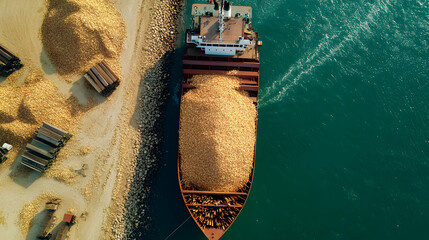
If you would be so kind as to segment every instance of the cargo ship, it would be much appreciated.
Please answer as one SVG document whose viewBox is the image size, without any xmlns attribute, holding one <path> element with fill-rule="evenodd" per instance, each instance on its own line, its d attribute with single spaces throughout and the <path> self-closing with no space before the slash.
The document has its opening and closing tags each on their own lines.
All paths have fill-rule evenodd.
<svg viewBox="0 0 429 240">
<path fill-rule="evenodd" d="M 192 5 L 192 27 L 186 31 L 183 60 L 182 98 L 192 87 L 191 83 L 193 75 L 231 75 L 232 70 L 234 76 L 240 78 L 240 90 L 246 91 L 257 109 L 258 105 L 259 77 L 259 69 L 260 65 L 258 47 L 263 44 L 258 39 L 258 33 L 251 27 L 252 15 L 252 8 L 248 6 L 234 5 L 227 1 L 215 1 L 211 0 L 206 3 L 196 3 Z M 253 178 L 255 163 L 255 149 L 253 149 L 253 167 L 247 183 L 238 190 L 233 192 L 205 191 L 187 188 L 182 179 L 180 151 L 178 158 L 178 178 L 181 193 L 186 206 L 190 214 L 200 229 L 208 239 L 219 239 L 229 229 L 243 208 L 249 195 Z"/>
</svg>

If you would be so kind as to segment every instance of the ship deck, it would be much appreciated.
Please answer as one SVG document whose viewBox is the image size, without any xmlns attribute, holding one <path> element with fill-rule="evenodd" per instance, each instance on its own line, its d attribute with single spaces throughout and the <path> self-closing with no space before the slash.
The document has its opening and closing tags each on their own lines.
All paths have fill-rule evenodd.
<svg viewBox="0 0 429 240">
<path fill-rule="evenodd" d="M 244 25 L 242 16 L 237 18 L 228 18 L 224 20 L 224 30 L 222 34 L 222 43 L 231 43 L 233 44 L 237 42 L 239 38 L 244 35 Z M 213 42 L 218 43 L 220 35 L 219 32 L 219 21 L 218 17 L 201 16 L 201 20 L 200 35 L 205 37 L 203 41 L 209 43 Z"/>
<path fill-rule="evenodd" d="M 212 13 L 214 17 L 219 15 L 214 11 L 214 6 L 213 4 L 201 3 L 196 3 L 192 5 L 192 15 L 195 16 L 200 16 L 205 15 L 208 13 Z M 243 16 L 247 15 L 251 20 L 252 16 L 252 8 L 251 6 L 237 5 L 232 5 L 231 10 L 231 16 L 237 16 L 235 15 Z"/>
</svg>

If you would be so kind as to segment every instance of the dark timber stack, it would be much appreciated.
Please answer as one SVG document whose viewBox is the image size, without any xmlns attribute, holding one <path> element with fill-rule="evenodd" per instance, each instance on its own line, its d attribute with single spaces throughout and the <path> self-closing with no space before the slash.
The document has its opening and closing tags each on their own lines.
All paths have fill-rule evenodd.
<svg viewBox="0 0 429 240">
<path fill-rule="evenodd" d="M 72 135 L 58 128 L 44 122 L 42 126 L 38 128 L 34 137 L 31 142 L 26 145 L 26 149 L 22 156 L 21 164 L 35 170 L 39 172 L 43 172 L 51 165 L 57 154 L 59 150 L 63 147 L 65 143 Z"/>
<path fill-rule="evenodd" d="M 104 95 L 108 95 L 112 93 L 112 92 L 119 84 L 119 79 L 107 65 L 103 60 L 101 63 L 99 63 L 90 69 L 84 76 L 87 81 L 96 89 L 96 91 Z"/>
<path fill-rule="evenodd" d="M 8 51 L 3 47 L 0 44 L 0 76 L 4 76 L 5 77 L 9 75 L 23 66 L 20 61 L 20 59 Z"/>
</svg>

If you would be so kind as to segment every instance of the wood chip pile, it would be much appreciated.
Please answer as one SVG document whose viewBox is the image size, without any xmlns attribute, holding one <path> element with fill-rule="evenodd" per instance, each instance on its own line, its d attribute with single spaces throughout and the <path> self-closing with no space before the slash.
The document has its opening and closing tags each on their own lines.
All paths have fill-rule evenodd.
<svg viewBox="0 0 429 240">
<path fill-rule="evenodd" d="M 248 97 L 246 92 L 236 90 L 239 86 L 239 79 L 231 76 L 200 75 L 192 78 L 192 85 L 197 87 L 187 92 L 182 98 L 181 107 L 179 137 L 179 147 L 181 159 L 181 165 L 182 179 L 186 188 L 199 190 L 220 191 L 236 191 L 248 182 L 252 170 L 255 141 L 256 140 L 255 127 L 257 112 L 254 104 Z"/>
<path fill-rule="evenodd" d="M 22 85 L 16 85 L 14 82 L 14 73 L 9 77 L 4 85 L 0 86 L 0 142 L 7 142 L 14 146 L 11 152 L 10 158 L 14 160 L 14 154 L 26 144 L 32 136 L 36 129 L 44 122 L 48 122 L 67 131 L 71 131 L 78 114 L 76 106 L 72 98 L 67 99 L 62 95 L 58 93 L 57 86 L 52 82 L 44 78 L 41 72 L 37 70 L 30 69 L 29 73 Z"/>
<path fill-rule="evenodd" d="M 25 204 L 20 212 L 19 216 L 18 223 L 23 234 L 26 235 L 30 227 L 31 223 L 31 222 L 38 212 L 42 210 L 44 206 L 44 203 L 48 201 L 57 201 L 61 199 L 58 195 L 50 193 L 42 193 L 42 194 L 32 201 Z"/>
<path fill-rule="evenodd" d="M 82 74 L 87 71 L 97 63 L 106 58 L 110 58 L 119 61 L 119 57 L 122 50 L 125 34 L 125 24 L 120 13 L 118 12 L 113 3 L 107 0 L 48 0 L 48 11 L 42 25 L 42 41 L 48 55 L 59 73 L 64 75 L 73 74 Z"/>
<path fill-rule="evenodd" d="M 6 223 L 6 218 L 4 216 L 2 211 L 0 209 L 0 225 L 5 225 Z"/>
</svg>

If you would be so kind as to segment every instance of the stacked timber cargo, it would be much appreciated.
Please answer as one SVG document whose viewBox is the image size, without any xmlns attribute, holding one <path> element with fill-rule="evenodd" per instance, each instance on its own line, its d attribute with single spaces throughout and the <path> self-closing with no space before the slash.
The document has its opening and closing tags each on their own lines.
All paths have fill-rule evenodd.
<svg viewBox="0 0 429 240">
<path fill-rule="evenodd" d="M 112 93 L 112 92 L 119 84 L 119 79 L 107 65 L 107 64 L 103 61 L 92 67 L 86 74 L 85 72 L 84 78 L 94 87 L 96 91 L 104 95 L 108 95 Z"/>
<path fill-rule="evenodd" d="M 23 66 L 21 63 L 19 58 L 17 57 L 0 45 L 0 76 L 4 76 L 5 77 L 9 75 Z"/>
<path fill-rule="evenodd" d="M 42 123 L 44 124 L 38 128 L 34 137 L 31 142 L 26 145 L 26 150 L 22 155 L 22 159 L 21 164 L 35 170 L 39 172 L 44 172 L 52 163 L 59 151 L 64 145 L 66 142 L 72 135 L 69 133 L 56 127 L 46 123 Z"/>
<path fill-rule="evenodd" d="M 59 200 L 55 200 L 53 201 L 46 202 L 45 207 L 45 211 L 43 211 L 41 221 L 40 219 L 39 227 L 37 235 L 38 239 L 49 239 L 51 235 L 48 231 L 54 226 L 56 218 L 54 215 L 57 209 L 60 202 Z"/>
<path fill-rule="evenodd" d="M 7 160 L 7 156 L 6 156 L 8 152 L 12 149 L 12 145 L 5 143 L 0 147 L 0 163 L 2 163 Z"/>
</svg>

